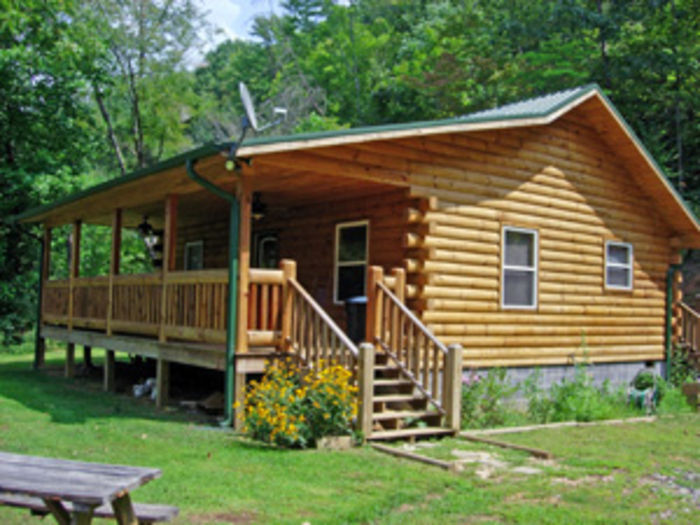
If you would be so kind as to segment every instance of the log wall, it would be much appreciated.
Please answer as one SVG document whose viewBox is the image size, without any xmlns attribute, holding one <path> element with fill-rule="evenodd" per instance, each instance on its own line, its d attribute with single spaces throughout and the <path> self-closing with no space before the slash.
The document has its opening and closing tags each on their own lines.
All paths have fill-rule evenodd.
<svg viewBox="0 0 700 525">
<path fill-rule="evenodd" d="M 593 362 L 661 359 L 664 355 L 665 277 L 671 254 L 668 228 L 612 152 L 596 135 L 594 131 L 569 116 L 548 126 L 459 135 L 444 135 L 400 141 L 398 146 L 413 151 L 411 195 L 430 198 L 430 207 L 421 215 L 422 233 L 404 238 L 407 246 L 423 254 L 423 260 L 408 259 L 409 282 L 418 283 L 424 321 L 444 344 L 459 343 L 465 348 L 464 366 L 496 366 L 566 364 L 585 353 Z M 500 307 L 502 227 L 511 225 L 536 229 L 539 233 L 538 307 L 535 311 L 511 310 Z M 606 239 L 633 243 L 634 251 L 634 282 L 632 291 L 616 291 L 604 289 L 604 247 Z"/>
<path fill-rule="evenodd" d="M 279 259 L 289 258 L 297 262 L 298 280 L 337 322 L 344 323 L 344 311 L 342 307 L 332 304 L 335 230 L 336 223 L 369 219 L 369 264 L 383 266 L 386 270 L 403 264 L 406 254 L 402 245 L 403 238 L 410 229 L 405 212 L 411 203 L 415 203 L 419 199 L 410 199 L 406 189 L 393 189 L 361 198 L 324 200 L 317 203 L 294 207 L 292 202 L 289 207 L 270 206 L 264 218 L 253 222 L 253 234 L 260 232 L 275 232 L 279 237 Z M 214 221 L 182 227 L 178 232 L 177 269 L 182 268 L 185 242 L 204 240 L 204 268 L 224 268 L 227 264 L 228 218 L 224 217 Z"/>
</svg>

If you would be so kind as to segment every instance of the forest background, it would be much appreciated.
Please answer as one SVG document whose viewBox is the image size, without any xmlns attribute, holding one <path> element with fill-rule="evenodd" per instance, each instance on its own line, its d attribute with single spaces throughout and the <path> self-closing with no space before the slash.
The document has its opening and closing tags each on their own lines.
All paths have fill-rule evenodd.
<svg viewBox="0 0 700 525">
<path fill-rule="evenodd" d="M 278 105 L 289 109 L 287 121 L 269 132 L 281 134 L 450 117 L 592 82 L 599 83 L 695 211 L 700 211 L 700 121 L 696 119 L 700 88 L 700 0 L 342 0 L 282 0 L 278 12 L 256 17 L 247 39 L 223 41 L 196 63 L 204 44 L 202 36 L 216 30 L 206 23 L 206 4 L 187 0 L 0 0 L 0 342 L 10 342 L 31 327 L 35 312 L 41 231 L 36 226 L 13 223 L 10 216 L 102 181 L 118 177 L 205 142 L 228 140 L 238 135 L 242 111 L 236 85 L 244 79 L 264 118 Z M 88 276 L 107 271 L 109 229 L 84 228 L 80 271 Z M 124 265 L 134 271 L 148 269 L 150 262 L 141 239 L 133 232 L 125 235 Z M 65 250 L 68 230 L 56 229 L 52 250 Z M 65 258 L 59 257 L 51 272 L 65 272 Z"/>
</svg>

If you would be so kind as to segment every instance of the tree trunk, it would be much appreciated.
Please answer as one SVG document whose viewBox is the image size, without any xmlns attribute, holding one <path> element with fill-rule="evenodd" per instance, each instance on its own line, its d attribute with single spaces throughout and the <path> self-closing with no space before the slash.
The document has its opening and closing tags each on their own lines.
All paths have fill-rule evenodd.
<svg viewBox="0 0 700 525">
<path fill-rule="evenodd" d="M 93 90 L 97 104 L 107 128 L 108 136 L 114 150 L 122 177 L 126 174 L 126 170 L 123 155 L 117 137 L 113 128 L 110 116 L 105 106 L 102 92 L 101 91 L 96 82 L 93 82 Z"/>
</svg>

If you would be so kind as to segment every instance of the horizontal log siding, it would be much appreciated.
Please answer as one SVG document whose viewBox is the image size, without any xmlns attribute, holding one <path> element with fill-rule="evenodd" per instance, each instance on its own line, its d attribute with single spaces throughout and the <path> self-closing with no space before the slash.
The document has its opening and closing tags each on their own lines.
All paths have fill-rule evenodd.
<svg viewBox="0 0 700 525">
<path fill-rule="evenodd" d="M 650 360 L 663 358 L 665 303 L 665 275 L 671 255 L 668 229 L 622 165 L 591 129 L 568 117 L 546 127 L 403 140 L 385 151 L 384 165 L 402 151 L 411 159 L 411 196 L 437 198 L 423 215 L 423 232 L 405 237 L 406 244 L 425 253 L 425 261 L 415 263 L 412 279 L 420 282 L 424 320 L 444 344 L 459 343 L 465 348 L 464 365 L 477 367 L 561 364 L 572 363 L 572 355 L 581 356 L 584 339 L 588 356 L 595 362 Z M 538 307 L 536 311 L 506 310 L 500 307 L 500 251 L 501 229 L 505 224 L 539 230 L 539 266 Z M 614 238 L 634 245 L 634 288 L 631 292 L 604 290 L 604 242 Z"/>
<path fill-rule="evenodd" d="M 335 321 L 344 326 L 345 320 L 344 308 L 333 304 L 333 282 L 335 227 L 337 223 L 369 219 L 369 264 L 382 266 L 387 270 L 402 265 L 405 257 L 402 240 L 407 228 L 405 212 L 410 202 L 405 189 L 390 191 L 360 199 L 338 200 L 290 208 L 276 214 L 273 209 L 261 220 L 255 223 L 254 229 L 258 231 L 276 231 L 279 237 L 280 257 L 295 260 L 297 264 L 298 280 Z"/>
</svg>

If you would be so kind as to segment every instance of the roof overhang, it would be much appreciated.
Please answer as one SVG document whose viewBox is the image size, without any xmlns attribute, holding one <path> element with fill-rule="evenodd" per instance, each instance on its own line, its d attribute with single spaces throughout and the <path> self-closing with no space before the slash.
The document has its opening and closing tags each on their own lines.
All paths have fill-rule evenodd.
<svg viewBox="0 0 700 525">
<path fill-rule="evenodd" d="M 690 209 L 673 187 L 659 166 L 627 123 L 597 85 L 592 84 L 556 94 L 452 119 L 368 127 L 279 137 L 263 137 L 246 140 L 237 150 L 238 158 L 250 158 L 283 153 L 301 152 L 313 149 L 450 133 L 462 133 L 548 125 L 572 111 L 583 114 L 626 165 L 630 174 L 639 185 L 642 191 L 657 203 L 660 215 L 674 232 L 673 244 L 677 247 L 700 247 L 700 225 Z M 46 205 L 25 212 L 13 218 L 22 221 L 57 223 L 86 207 L 104 205 L 105 200 L 99 195 L 138 191 L 142 200 L 154 200 L 160 197 L 160 193 L 194 191 L 193 182 L 185 178 L 184 165 L 188 159 L 200 159 L 199 169 L 204 170 L 211 165 L 210 175 L 215 178 L 228 175 L 220 168 L 232 143 L 206 145 L 171 158 L 153 166 L 104 183 Z M 158 179 L 158 192 L 146 191 L 151 181 Z"/>
</svg>

